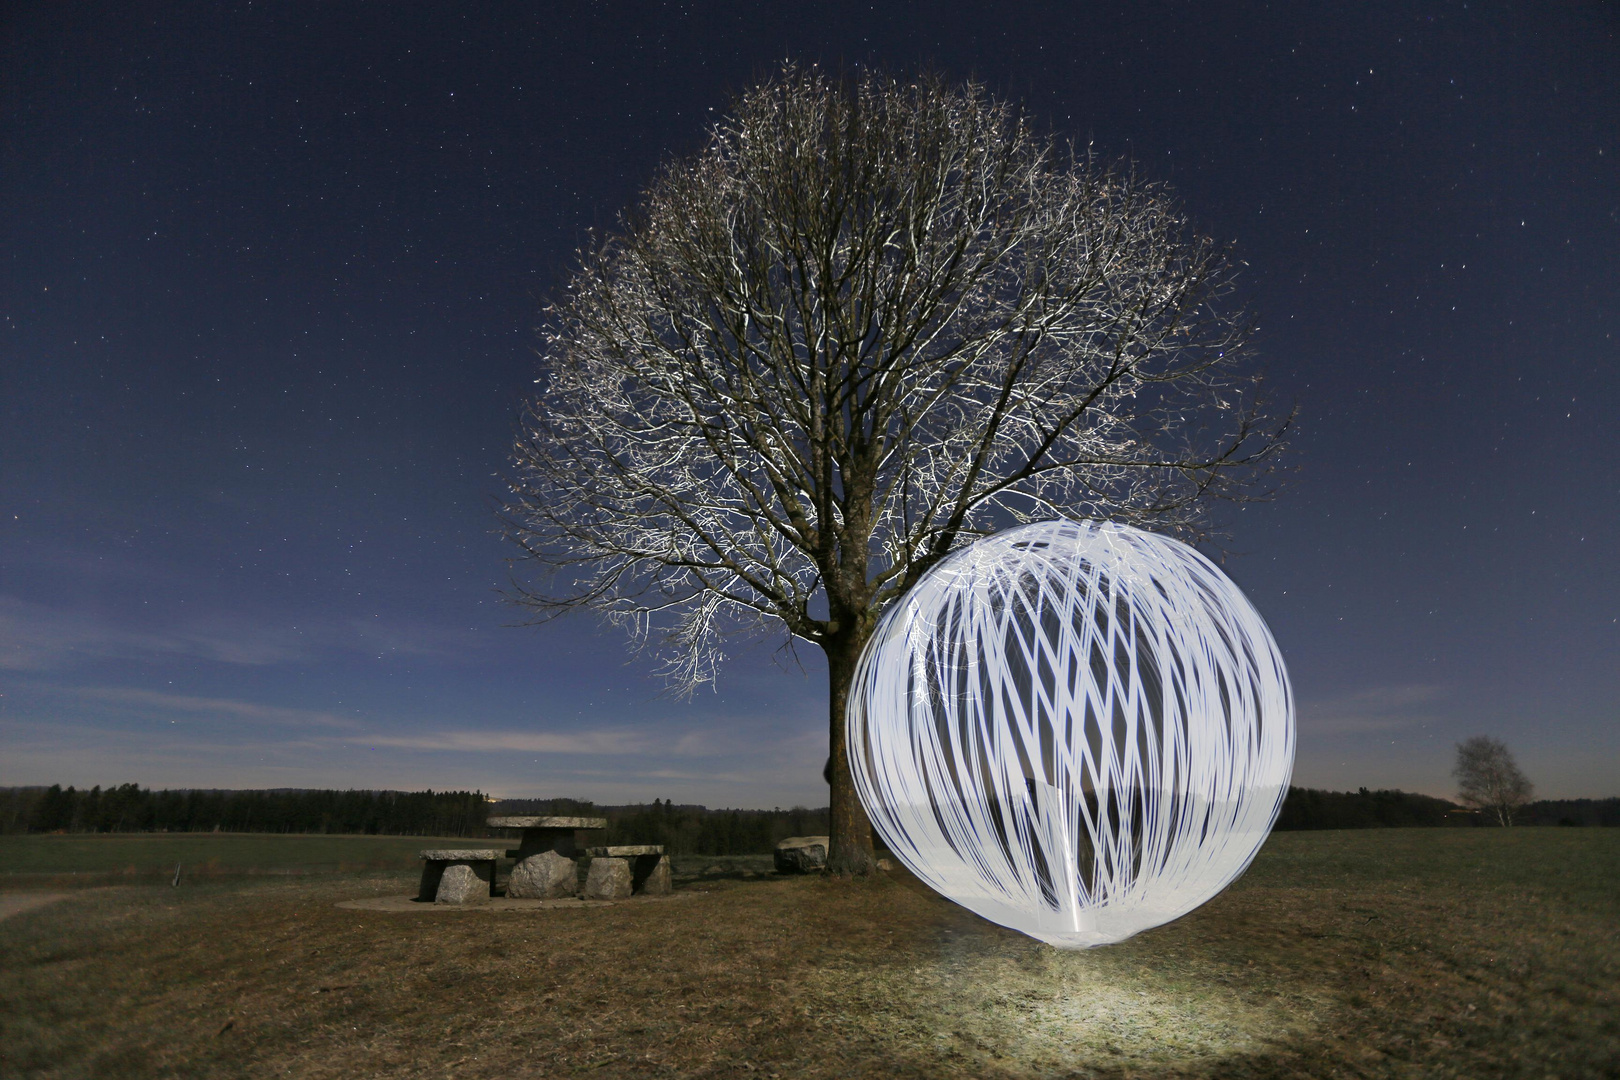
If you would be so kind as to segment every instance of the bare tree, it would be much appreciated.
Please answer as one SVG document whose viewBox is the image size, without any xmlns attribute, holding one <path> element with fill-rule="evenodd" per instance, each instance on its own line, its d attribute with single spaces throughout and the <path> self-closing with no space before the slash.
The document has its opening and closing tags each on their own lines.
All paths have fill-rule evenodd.
<svg viewBox="0 0 1620 1080">
<path fill-rule="evenodd" d="M 742 95 L 699 153 L 665 166 L 618 230 L 591 245 L 542 330 L 540 391 L 521 422 L 507 531 L 541 573 L 518 592 L 542 617 L 588 607 L 663 650 L 673 684 L 688 690 L 713 678 L 724 634 L 775 629 L 824 649 L 829 667 L 831 867 L 861 873 L 873 866 L 871 828 L 854 794 L 844 751 L 844 708 L 854 666 L 881 610 L 951 549 L 1015 522 L 1060 516 L 1112 518 L 1198 537 L 1207 496 L 1244 497 L 1287 426 L 1262 419 L 1243 349 L 1252 327 L 1243 312 L 1225 310 L 1235 266 L 1222 246 L 1192 234 L 1164 189 L 1035 135 L 1027 117 L 973 84 L 954 87 L 932 77 L 904 83 L 873 74 L 845 81 L 790 64 L 773 80 Z"/>
<path fill-rule="evenodd" d="M 1512 826 L 1515 812 L 1529 801 L 1533 793 L 1533 786 L 1519 769 L 1511 753 L 1503 742 L 1487 736 L 1474 736 L 1457 745 L 1457 759 L 1452 774 L 1459 784 L 1459 799 L 1468 806 L 1494 813 L 1502 826 Z"/>
</svg>

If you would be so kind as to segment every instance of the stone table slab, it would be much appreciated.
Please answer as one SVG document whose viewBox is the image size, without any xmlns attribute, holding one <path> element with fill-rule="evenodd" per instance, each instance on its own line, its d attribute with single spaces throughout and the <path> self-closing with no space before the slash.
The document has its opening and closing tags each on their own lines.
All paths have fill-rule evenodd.
<svg viewBox="0 0 1620 1080">
<path fill-rule="evenodd" d="M 607 828 L 606 818 L 539 816 L 498 816 L 487 819 L 488 826 L 495 828 L 521 829 L 521 838 L 517 848 L 506 850 L 507 857 L 521 860 L 545 851 L 553 851 L 569 859 L 579 853 L 575 834 L 582 830 L 599 830 Z"/>
<path fill-rule="evenodd" d="M 606 818 L 594 817 L 525 816 L 499 816 L 487 818 L 488 827 L 499 828 L 530 829 L 564 829 L 568 830 L 589 829 L 605 829 L 608 823 Z"/>
</svg>

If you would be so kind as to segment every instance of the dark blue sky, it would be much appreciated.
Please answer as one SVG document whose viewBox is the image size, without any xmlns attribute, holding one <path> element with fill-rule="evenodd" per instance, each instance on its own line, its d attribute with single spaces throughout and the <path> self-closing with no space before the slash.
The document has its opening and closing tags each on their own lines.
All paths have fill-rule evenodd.
<svg viewBox="0 0 1620 1080">
<path fill-rule="evenodd" d="M 1545 796 L 1620 794 L 1620 468 L 1616 304 L 1620 297 L 1620 65 L 1614 8 L 1600 4 L 1075 4 L 497 5 L 469 14 L 438 4 L 7 6 L 0 65 L 0 784 L 475 787 L 501 794 L 768 806 L 824 803 L 825 681 L 814 650 L 739 649 L 714 693 L 670 702 L 618 637 L 581 618 L 533 630 L 498 595 L 507 573 L 492 511 L 519 407 L 532 388 L 537 300 L 560 287 L 588 228 L 610 228 L 663 158 L 692 151 L 731 95 L 791 58 L 978 77 L 1060 132 L 1171 184 L 1201 230 L 1236 244 L 1273 391 L 1301 406 L 1291 487 L 1275 503 L 1229 512 L 1229 570 L 1267 619 L 1290 664 L 1301 717 L 1296 783 L 1448 792 L 1452 744 L 1473 733 L 1505 738 Z"/>
</svg>

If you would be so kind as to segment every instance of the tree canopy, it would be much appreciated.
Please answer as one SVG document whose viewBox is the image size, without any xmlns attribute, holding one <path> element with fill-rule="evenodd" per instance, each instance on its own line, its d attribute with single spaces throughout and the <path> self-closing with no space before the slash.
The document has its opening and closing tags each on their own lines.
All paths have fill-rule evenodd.
<svg viewBox="0 0 1620 1080">
<path fill-rule="evenodd" d="M 1507 746 L 1499 740 L 1481 734 L 1457 744 L 1457 759 L 1452 773 L 1459 786 L 1459 800 L 1468 806 L 1494 814 L 1502 826 L 1512 825 L 1517 811 L 1531 799 L 1533 786 L 1520 770 Z"/>
<path fill-rule="evenodd" d="M 1113 519 L 1198 538 L 1210 496 L 1245 497 L 1280 443 L 1287 422 L 1267 424 L 1255 399 L 1259 380 L 1245 354 L 1253 323 L 1229 301 L 1236 265 L 1225 247 L 1194 233 L 1165 188 L 1037 134 L 1028 116 L 976 85 L 868 74 L 842 80 L 794 64 L 740 97 L 698 153 L 666 164 L 616 230 L 593 241 L 562 294 L 545 311 L 539 385 L 517 437 L 507 531 L 539 574 L 522 580 L 518 598 L 542 615 L 591 608 L 662 652 L 675 685 L 689 689 L 713 678 L 726 634 L 774 626 L 826 650 L 830 672 L 833 865 L 868 866 L 871 839 L 841 759 L 844 700 L 854 663 L 881 610 L 950 550 L 1013 523 L 1062 516 Z"/>
</svg>

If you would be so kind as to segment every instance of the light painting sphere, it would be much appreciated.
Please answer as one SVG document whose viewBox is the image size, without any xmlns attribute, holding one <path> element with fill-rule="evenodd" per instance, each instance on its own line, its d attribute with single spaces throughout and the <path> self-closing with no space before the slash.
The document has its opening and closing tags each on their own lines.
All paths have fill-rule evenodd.
<svg viewBox="0 0 1620 1080">
<path fill-rule="evenodd" d="M 1247 868 L 1273 826 L 1288 786 L 1294 753 L 1293 700 L 1283 660 L 1266 625 L 1237 587 L 1209 559 L 1174 539 L 1117 524 L 1058 520 L 1017 527 L 980 540 L 941 561 L 883 615 L 859 661 L 847 709 L 847 750 L 858 795 L 887 847 L 930 887 L 986 918 L 1066 949 L 1113 943 L 1179 917 L 1211 899 Z"/>
</svg>

